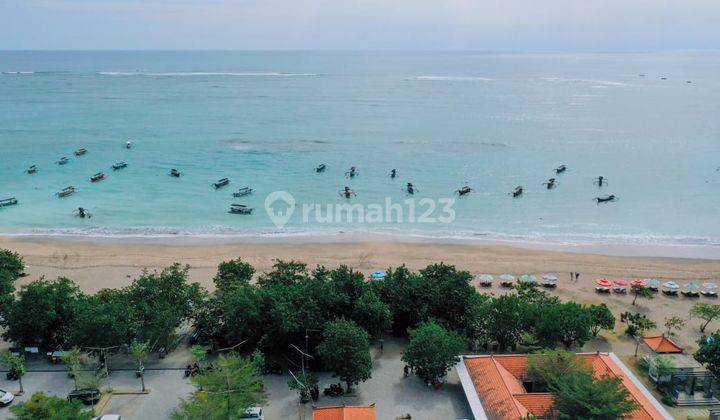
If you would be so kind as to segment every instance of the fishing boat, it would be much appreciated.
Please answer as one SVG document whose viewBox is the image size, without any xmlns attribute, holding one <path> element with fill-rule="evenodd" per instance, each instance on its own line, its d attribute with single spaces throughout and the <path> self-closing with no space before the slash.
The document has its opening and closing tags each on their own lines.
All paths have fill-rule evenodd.
<svg viewBox="0 0 720 420">
<path fill-rule="evenodd" d="M 63 198 L 61 197 L 66 197 L 73 194 L 75 192 L 75 188 L 73 186 L 70 186 L 66 187 L 62 190 L 56 193 L 58 197 Z"/>
<path fill-rule="evenodd" d="M 465 186 L 456 191 L 456 192 L 459 196 L 463 196 L 470 193 L 472 190 L 469 186 Z"/>
<path fill-rule="evenodd" d="M 559 174 L 565 172 L 567 169 L 566 165 L 561 165 L 556 168 L 555 169 L 556 174 Z"/>
<path fill-rule="evenodd" d="M 90 181 L 93 182 L 98 182 L 104 179 L 105 179 L 106 175 L 104 173 L 100 172 L 98 173 L 97 173 L 91 177 L 90 176 Z"/>
<path fill-rule="evenodd" d="M 14 197 L 10 197 L 12 198 L 0 199 L 0 207 L 2 207 L 14 205 L 18 204 L 18 200 Z"/>
<path fill-rule="evenodd" d="M 596 200 L 598 204 L 603 203 L 615 201 L 617 197 L 616 196 L 611 194 L 612 195 L 608 195 L 600 197 L 596 197 L 595 200 Z"/>
<path fill-rule="evenodd" d="M 132 143 L 131 141 L 127 141 L 125 145 L 126 147 L 126 149 L 128 149 L 132 148 Z"/>
<path fill-rule="evenodd" d="M 38 169 L 37 165 L 33 165 L 24 171 L 28 174 L 32 174 L 36 173 Z"/>
<path fill-rule="evenodd" d="M 238 190 L 238 191 L 233 193 L 233 196 L 237 198 L 238 197 L 240 197 L 248 195 L 252 193 L 253 191 L 253 189 L 249 187 L 243 187 Z"/>
<path fill-rule="evenodd" d="M 55 163 L 59 165 L 64 165 L 68 163 L 69 162 L 69 158 L 67 157 L 62 157 Z"/>
<path fill-rule="evenodd" d="M 221 188 L 222 187 L 227 186 L 230 182 L 228 178 L 223 178 L 217 181 L 218 182 L 213 183 L 214 188 L 217 189 Z"/>
<path fill-rule="evenodd" d="M 252 214 L 253 208 L 247 207 L 246 205 L 238 204 L 231 204 L 230 210 L 229 211 L 230 213 L 247 215 Z"/>
<path fill-rule="evenodd" d="M 127 167 L 127 163 L 125 162 L 119 162 L 113 165 L 112 164 L 112 169 L 115 170 L 122 169 Z"/>
<path fill-rule="evenodd" d="M 81 156 L 86 154 L 87 152 L 87 150 L 85 148 L 81 148 L 77 150 L 73 153 L 77 156 Z"/>
<path fill-rule="evenodd" d="M 321 164 L 315 168 L 315 171 L 318 173 L 324 172 L 326 170 L 326 166 L 325 164 Z"/>
<path fill-rule="evenodd" d="M 513 191 L 512 193 L 511 193 L 514 198 L 519 196 L 522 195 L 523 191 L 523 187 L 521 186 L 517 186 Z"/>
<path fill-rule="evenodd" d="M 178 177 L 178 179 L 181 175 L 181 172 L 174 168 L 173 167 L 170 171 L 169 175 L 174 177 Z"/>
</svg>

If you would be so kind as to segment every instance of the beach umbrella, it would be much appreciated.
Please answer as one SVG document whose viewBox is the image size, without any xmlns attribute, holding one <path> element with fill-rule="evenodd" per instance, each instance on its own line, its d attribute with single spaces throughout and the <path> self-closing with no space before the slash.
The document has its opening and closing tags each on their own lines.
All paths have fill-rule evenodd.
<svg viewBox="0 0 720 420">
<path fill-rule="evenodd" d="M 479 276 L 479 280 L 482 282 L 491 282 L 495 279 L 494 278 L 492 275 L 488 274 L 483 274 Z"/>
<path fill-rule="evenodd" d="M 717 285 L 715 283 L 711 283 L 707 282 L 709 283 L 703 283 L 702 286 L 705 289 L 709 290 L 713 290 L 717 289 Z"/>
<path fill-rule="evenodd" d="M 647 286 L 650 287 L 658 287 L 660 284 L 659 280 L 658 280 L 654 278 L 647 278 L 643 280 L 645 281 Z"/>
<path fill-rule="evenodd" d="M 676 290 L 680 288 L 680 286 L 676 283 L 672 281 L 670 281 L 663 283 L 663 285 L 664 287 L 669 289 Z"/>
<path fill-rule="evenodd" d="M 381 270 L 378 270 L 371 273 L 370 277 L 374 279 L 382 279 L 386 277 L 386 272 Z"/>
<path fill-rule="evenodd" d="M 622 278 L 618 278 L 614 280 L 614 284 L 618 286 L 626 286 L 628 285 L 628 281 L 626 279 Z"/>
<path fill-rule="evenodd" d="M 612 286 L 612 284 L 609 279 L 603 278 L 599 278 L 595 280 L 597 284 L 604 287 L 608 287 Z"/>
<path fill-rule="evenodd" d="M 499 278 L 503 281 L 507 282 L 511 282 L 515 281 L 515 276 L 511 274 L 506 273 L 499 276 Z"/>
<path fill-rule="evenodd" d="M 525 275 L 520 276 L 519 280 L 522 282 L 527 283 L 532 283 L 536 282 L 537 279 L 535 275 L 527 274 L 523 274 Z"/>
<path fill-rule="evenodd" d="M 701 288 L 697 284 L 693 282 L 688 282 L 690 283 L 686 283 L 684 286 L 685 289 L 691 291 L 697 291 Z"/>
<path fill-rule="evenodd" d="M 636 279 L 632 279 L 630 283 L 632 287 L 633 286 L 647 287 L 647 282 L 644 280 L 643 279 L 635 278 Z"/>
<path fill-rule="evenodd" d="M 545 274 L 541 276 L 544 281 L 553 282 L 554 282 L 558 280 L 558 276 L 553 274 Z"/>
</svg>

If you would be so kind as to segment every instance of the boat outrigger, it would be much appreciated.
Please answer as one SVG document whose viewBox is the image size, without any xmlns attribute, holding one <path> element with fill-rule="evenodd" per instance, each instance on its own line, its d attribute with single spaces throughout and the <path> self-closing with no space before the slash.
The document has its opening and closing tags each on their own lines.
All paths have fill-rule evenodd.
<svg viewBox="0 0 720 420">
<path fill-rule="evenodd" d="M 555 169 L 556 174 L 559 174 L 565 172 L 567 169 L 566 165 L 562 164 L 564 165 L 561 165 L 556 168 Z"/>
<path fill-rule="evenodd" d="M 353 178 L 358 174 L 357 172 L 357 168 L 354 166 L 353 166 L 346 172 L 345 176 L 349 178 Z"/>
<path fill-rule="evenodd" d="M 315 168 L 315 172 L 318 173 L 324 172 L 326 169 L 326 163 L 325 165 L 324 163 L 319 165 Z"/>
<path fill-rule="evenodd" d="M 455 191 L 461 197 L 470 193 L 473 190 L 468 186 L 463 186 L 463 187 Z"/>
<path fill-rule="evenodd" d="M 112 169 L 115 170 L 122 169 L 127 167 L 127 163 L 125 162 L 119 162 L 113 165 L 112 164 Z"/>
<path fill-rule="evenodd" d="M 213 187 L 216 189 L 218 189 L 222 187 L 227 186 L 230 182 L 228 178 L 223 178 L 217 181 L 218 182 L 213 183 Z"/>
<path fill-rule="evenodd" d="M 243 187 L 238 190 L 238 191 L 233 193 L 233 197 L 237 197 L 236 198 L 249 195 L 250 194 L 253 192 L 253 189 L 249 187 Z"/>
<path fill-rule="evenodd" d="M 547 181 L 542 184 L 549 190 L 549 189 L 553 189 L 556 185 L 556 180 L 555 178 L 551 178 Z"/>
<path fill-rule="evenodd" d="M 230 210 L 229 211 L 230 213 L 239 214 L 243 214 L 247 215 L 252 214 L 253 208 L 247 207 L 246 205 L 238 204 L 231 204 Z"/>
<path fill-rule="evenodd" d="M 73 194 L 75 192 L 75 188 L 73 186 L 70 186 L 66 187 L 62 190 L 56 193 L 57 196 L 61 198 L 64 197 L 66 197 Z"/>
<path fill-rule="evenodd" d="M 174 168 L 172 168 L 169 173 L 170 176 L 177 177 L 179 178 L 181 176 L 181 172 Z"/>
<path fill-rule="evenodd" d="M 38 169 L 37 165 L 33 165 L 24 171 L 28 174 L 32 174 L 36 173 Z"/>
<path fill-rule="evenodd" d="M 617 198 L 616 196 L 611 194 L 612 195 L 608 195 L 601 197 L 596 197 L 595 200 L 596 200 L 598 204 L 608 202 L 612 202 L 616 200 Z"/>
<path fill-rule="evenodd" d="M 9 197 L 11 198 L 1 199 L 0 200 L 0 207 L 2 207 L 14 205 L 18 204 L 18 200 L 14 197 Z"/>
<path fill-rule="evenodd" d="M 55 163 L 59 165 L 64 165 L 68 163 L 69 162 L 69 158 L 67 157 L 62 157 Z"/>
<path fill-rule="evenodd" d="M 100 172 L 90 177 L 90 181 L 93 182 L 98 182 L 106 178 L 106 176 L 104 173 Z"/>
<path fill-rule="evenodd" d="M 352 197 L 352 196 L 356 196 L 356 193 L 351 189 L 347 186 L 340 192 L 340 195 L 348 199 Z"/>
<path fill-rule="evenodd" d="M 513 198 L 515 198 L 521 196 L 523 193 L 523 187 L 521 186 L 517 186 L 513 191 L 511 194 L 512 194 Z"/>
<path fill-rule="evenodd" d="M 86 154 L 87 152 L 88 151 L 84 148 L 82 148 L 77 150 L 73 153 L 77 156 L 81 156 Z"/>
</svg>

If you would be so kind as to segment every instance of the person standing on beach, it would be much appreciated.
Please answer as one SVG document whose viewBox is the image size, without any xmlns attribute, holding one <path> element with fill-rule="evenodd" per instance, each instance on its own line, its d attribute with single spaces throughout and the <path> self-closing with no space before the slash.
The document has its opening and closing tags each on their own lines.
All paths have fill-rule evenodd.
<svg viewBox="0 0 720 420">
<path fill-rule="evenodd" d="M 578 282 L 579 280 L 580 274 L 581 273 L 577 272 L 575 274 L 575 282 Z"/>
</svg>

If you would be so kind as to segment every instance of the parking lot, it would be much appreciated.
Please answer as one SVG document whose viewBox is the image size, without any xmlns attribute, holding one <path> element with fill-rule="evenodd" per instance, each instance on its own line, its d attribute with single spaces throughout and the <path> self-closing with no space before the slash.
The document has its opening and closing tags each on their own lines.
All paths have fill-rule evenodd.
<svg viewBox="0 0 720 420">
<path fill-rule="evenodd" d="M 404 377 L 400 343 L 390 340 L 385 343 L 383 352 L 376 347 L 372 349 L 374 370 L 372 378 L 356 387 L 351 395 L 336 398 L 321 396 L 316 404 L 320 406 L 347 404 L 354 405 L 376 403 L 377 419 L 394 419 L 399 416 L 409 414 L 415 419 L 468 419 L 472 418 L 458 379 L 453 370 L 441 389 L 427 388 L 416 376 Z M 182 367 L 189 358 L 186 349 L 180 349 L 163 360 L 150 361 L 144 380 L 150 393 L 135 395 L 114 395 L 102 412 L 122 415 L 123 419 L 166 419 L 182 398 L 187 397 L 194 389 L 191 383 L 183 377 Z M 268 401 L 264 409 L 266 419 L 311 419 L 311 404 L 300 405 L 295 391 L 289 389 L 287 383 L 290 375 L 267 375 L 265 379 Z M 60 366 L 51 367 L 48 363 L 30 363 L 29 372 L 22 378 L 26 394 L 16 398 L 15 404 L 38 391 L 64 398 L 73 388 L 73 382 Z M 102 386 L 118 389 L 140 389 L 140 382 L 131 370 L 113 370 Z M 12 391 L 18 390 L 18 381 L 8 381 L 3 374 L 0 380 L 0 388 Z M 339 381 L 325 373 L 319 375 L 320 389 Z M 11 417 L 8 408 L 1 408 L 0 419 Z M 111 368 L 130 368 L 122 363 L 111 361 Z M 40 368 L 57 370 L 38 372 Z"/>
</svg>

